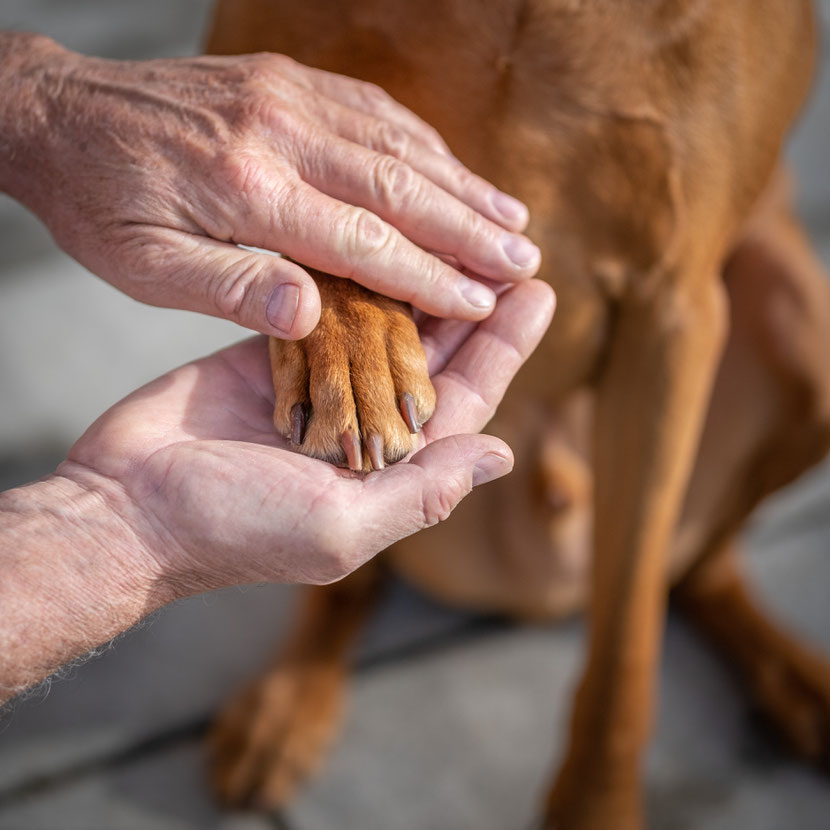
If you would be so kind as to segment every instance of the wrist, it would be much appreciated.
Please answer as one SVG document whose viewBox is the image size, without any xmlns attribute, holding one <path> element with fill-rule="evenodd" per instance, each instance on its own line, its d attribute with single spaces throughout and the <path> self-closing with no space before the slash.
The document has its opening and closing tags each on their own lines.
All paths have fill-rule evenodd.
<svg viewBox="0 0 830 830">
<path fill-rule="evenodd" d="M 63 498 L 68 507 L 66 519 L 72 522 L 73 516 L 82 517 L 85 535 L 107 556 L 100 561 L 106 568 L 106 577 L 113 594 L 125 597 L 141 597 L 148 613 L 188 594 L 176 590 L 163 567 L 158 552 L 170 544 L 147 518 L 120 482 L 78 462 L 67 460 L 60 464 L 55 473 L 42 482 L 54 490 L 50 494 L 54 499 Z M 61 522 L 63 515 L 59 515 L 55 521 Z"/>
<path fill-rule="evenodd" d="M 0 83 L 3 93 L 0 97 L 0 190 L 28 205 L 33 200 L 36 183 L 42 178 L 36 174 L 44 163 L 44 146 L 50 131 L 50 110 L 60 93 L 63 64 L 71 53 L 46 36 L 23 32 L 0 32 Z"/>
<path fill-rule="evenodd" d="M 0 701 L 51 674 L 62 665 L 105 643 L 176 597 L 167 587 L 144 538 L 132 525 L 134 508 L 115 484 L 71 464 L 63 464 L 55 474 L 33 484 L 0 493 L 0 607 L 4 608 L 0 624 Z"/>
</svg>

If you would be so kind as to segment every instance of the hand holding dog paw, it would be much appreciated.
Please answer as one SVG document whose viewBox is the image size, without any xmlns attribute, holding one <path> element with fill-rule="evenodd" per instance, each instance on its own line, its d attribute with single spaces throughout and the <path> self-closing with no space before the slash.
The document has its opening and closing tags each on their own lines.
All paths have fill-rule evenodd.
<svg viewBox="0 0 830 830">
<path fill-rule="evenodd" d="M 436 413 L 416 437 L 418 450 L 408 462 L 363 476 L 290 451 L 286 440 L 273 432 L 272 415 L 274 401 L 265 338 L 249 340 L 167 374 L 133 394 L 104 414 L 74 446 L 60 474 L 70 478 L 100 480 L 126 494 L 140 520 L 138 530 L 159 566 L 159 573 L 183 594 L 239 583 L 266 581 L 324 583 L 341 578 L 394 541 L 447 517 L 472 487 L 509 472 L 513 458 L 507 445 L 492 436 L 464 434 L 481 429 L 492 415 L 510 380 L 544 334 L 553 310 L 553 292 L 544 284 L 533 280 L 505 291 L 491 317 L 479 324 L 430 320 L 425 346 L 437 397 Z"/>
<path fill-rule="evenodd" d="M 154 305 L 184 308 L 224 317 L 261 332 L 290 340 L 308 335 L 321 310 L 314 282 L 296 261 L 337 276 L 348 277 L 384 295 L 409 302 L 431 314 L 474 320 L 485 318 L 495 303 L 494 291 L 461 271 L 507 283 L 530 277 L 539 268 L 539 250 L 520 233 L 527 221 L 527 208 L 464 169 L 431 128 L 375 86 L 299 65 L 286 57 L 271 54 L 132 62 L 101 60 L 70 53 L 43 37 L 0 33 L 0 65 L 5 97 L 0 106 L 0 187 L 22 201 L 45 222 L 60 245 L 86 267 L 135 298 Z M 294 261 L 238 248 L 238 244 L 280 252 Z"/>
</svg>

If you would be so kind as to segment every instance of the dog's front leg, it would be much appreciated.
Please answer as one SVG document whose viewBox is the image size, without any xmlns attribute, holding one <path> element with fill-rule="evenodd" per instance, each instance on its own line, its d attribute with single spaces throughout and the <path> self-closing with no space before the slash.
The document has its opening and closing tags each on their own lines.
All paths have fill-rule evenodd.
<svg viewBox="0 0 830 830">
<path fill-rule="evenodd" d="M 643 825 L 639 776 L 641 756 L 650 728 L 654 679 L 667 588 L 665 557 L 686 488 L 726 328 L 725 302 L 715 266 L 665 276 L 646 297 L 637 285 L 622 305 L 606 369 L 599 383 L 595 443 L 595 550 L 591 583 L 589 656 L 587 667 L 576 697 L 566 758 L 549 797 L 545 827 L 566 830 L 632 830 Z"/>
</svg>

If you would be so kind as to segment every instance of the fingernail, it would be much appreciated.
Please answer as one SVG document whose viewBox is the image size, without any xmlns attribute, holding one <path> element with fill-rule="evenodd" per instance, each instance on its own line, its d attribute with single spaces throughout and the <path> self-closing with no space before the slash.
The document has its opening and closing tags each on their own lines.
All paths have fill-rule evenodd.
<svg viewBox="0 0 830 830">
<path fill-rule="evenodd" d="M 288 283 L 282 283 L 272 293 L 266 307 L 266 317 L 269 324 L 283 334 L 289 334 L 298 310 L 300 294 L 298 286 Z"/>
<path fill-rule="evenodd" d="M 467 278 L 462 278 L 460 285 L 461 294 L 468 303 L 478 309 L 491 309 L 495 303 L 495 296 L 493 292 L 481 283 Z"/>
<path fill-rule="evenodd" d="M 524 224 L 528 221 L 529 215 L 528 209 L 522 202 L 507 194 L 494 188 L 490 196 L 491 203 L 497 212 L 504 218 L 512 222 L 520 223 Z"/>
<path fill-rule="evenodd" d="M 510 471 L 511 467 L 509 460 L 502 456 L 495 453 L 486 453 L 476 464 L 473 471 L 472 480 L 473 487 L 475 487 L 489 482 L 504 475 Z"/>
<path fill-rule="evenodd" d="M 520 235 L 515 234 L 505 233 L 502 238 L 502 243 L 504 251 L 513 264 L 520 268 L 537 267 L 541 260 L 541 253 L 538 247 L 525 237 Z"/>
</svg>

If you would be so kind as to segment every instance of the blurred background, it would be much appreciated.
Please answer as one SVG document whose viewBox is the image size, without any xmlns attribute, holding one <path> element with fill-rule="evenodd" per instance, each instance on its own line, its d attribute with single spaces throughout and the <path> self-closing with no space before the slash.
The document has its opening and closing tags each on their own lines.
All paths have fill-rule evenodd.
<svg viewBox="0 0 830 830">
<path fill-rule="evenodd" d="M 176 604 L 120 639 L 101 655 L 37 690 L 0 715 L 0 830 L 183 830 L 187 828 L 333 830 L 356 828 L 511 830 L 528 826 L 562 747 L 572 690 L 580 668 L 583 628 L 578 621 L 554 627 L 515 627 L 496 620 L 481 620 L 434 604 L 402 585 L 393 585 L 363 642 L 344 733 L 324 771 L 282 816 L 222 814 L 213 804 L 206 784 L 203 739 L 206 724 L 218 705 L 268 658 L 286 627 L 295 597 L 290 587 L 258 586 L 227 590 Z M 0 490 L 51 472 L 77 436 L 108 406 L 163 371 L 245 336 L 233 325 L 197 315 L 140 306 L 92 276 L 60 252 L 37 221 L 15 203 L 0 195 Z M 823 830 L 830 825 L 830 781 L 789 759 L 747 707 L 730 677 L 675 617 L 670 619 L 661 669 L 661 710 L 647 767 L 650 826 L 664 830 L 778 829 Z M 792 628 L 830 653 L 830 470 L 826 465 L 764 507 L 745 538 L 752 575 L 769 603 Z M 115 58 L 191 55 L 199 50 L 211 4 L 208 0 L 1 0 L 0 28 L 42 31 L 79 52 Z M 810 106 L 789 147 L 800 185 L 799 208 L 826 263 L 830 263 L 830 61 L 825 55 Z M 830 0 L 820 0 L 823 30 L 830 28 Z"/>
</svg>

